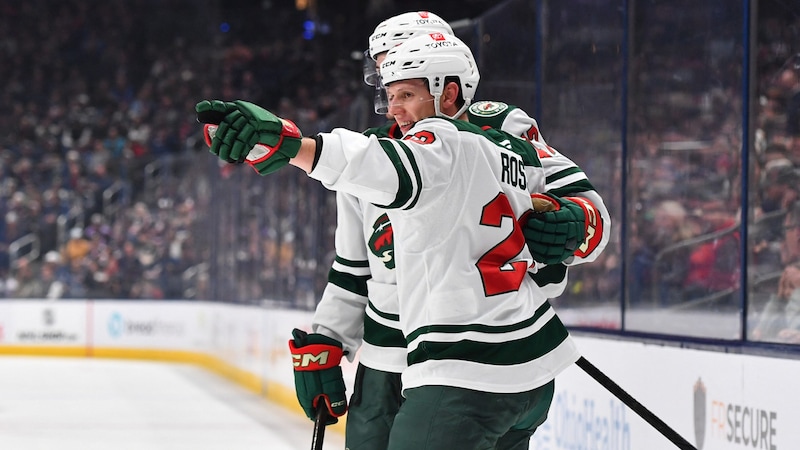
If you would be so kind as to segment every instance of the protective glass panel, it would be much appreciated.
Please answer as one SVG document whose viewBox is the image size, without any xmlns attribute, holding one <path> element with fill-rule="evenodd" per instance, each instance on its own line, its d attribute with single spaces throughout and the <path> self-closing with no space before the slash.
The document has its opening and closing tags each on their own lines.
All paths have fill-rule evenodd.
<svg viewBox="0 0 800 450">
<path fill-rule="evenodd" d="M 696 2 L 689 0 L 649 0 L 636 2 L 630 17 L 629 106 L 628 116 L 627 251 L 626 330 L 687 336 L 732 339 L 740 337 L 741 309 L 740 239 L 742 126 L 743 26 L 742 3 L 723 0 Z"/>
<path fill-rule="evenodd" d="M 800 344 L 800 202 L 800 61 L 800 3 L 772 0 L 759 1 L 756 63 L 754 90 L 754 130 L 750 156 L 751 176 L 749 186 L 748 281 L 748 339 L 759 341 Z"/>
</svg>

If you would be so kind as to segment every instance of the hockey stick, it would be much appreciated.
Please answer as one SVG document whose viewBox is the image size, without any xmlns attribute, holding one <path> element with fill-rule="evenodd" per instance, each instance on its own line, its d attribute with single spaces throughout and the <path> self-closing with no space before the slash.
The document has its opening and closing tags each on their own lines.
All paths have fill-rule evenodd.
<svg viewBox="0 0 800 450">
<path fill-rule="evenodd" d="M 312 439 L 312 450 L 322 450 L 326 424 L 328 418 L 327 409 L 324 405 L 320 405 L 317 410 L 316 416 L 314 424 L 314 429 Z"/>
<path fill-rule="evenodd" d="M 697 448 L 684 439 L 684 438 L 624 390 L 617 384 L 582 356 L 575 363 L 600 384 L 635 412 L 674 444 L 681 450 L 697 450 Z"/>
</svg>

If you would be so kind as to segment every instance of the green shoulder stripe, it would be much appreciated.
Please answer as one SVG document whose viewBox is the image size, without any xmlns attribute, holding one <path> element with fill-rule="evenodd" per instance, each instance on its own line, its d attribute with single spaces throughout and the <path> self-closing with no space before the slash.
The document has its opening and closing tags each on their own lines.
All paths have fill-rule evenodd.
<svg viewBox="0 0 800 450">
<path fill-rule="evenodd" d="M 392 121 L 379 127 L 375 127 L 369 128 L 362 133 L 367 136 L 376 136 L 380 138 L 383 137 L 387 137 L 391 138 L 400 136 L 392 136 L 398 129 L 396 122 Z"/>
<path fill-rule="evenodd" d="M 485 137 L 498 146 L 511 151 L 520 156 L 526 166 L 538 167 L 542 167 L 542 165 L 535 148 L 528 142 L 518 137 L 501 130 L 494 128 L 484 129 L 474 123 L 458 120 L 450 120 L 459 131 L 463 131 L 481 135 Z"/>
</svg>

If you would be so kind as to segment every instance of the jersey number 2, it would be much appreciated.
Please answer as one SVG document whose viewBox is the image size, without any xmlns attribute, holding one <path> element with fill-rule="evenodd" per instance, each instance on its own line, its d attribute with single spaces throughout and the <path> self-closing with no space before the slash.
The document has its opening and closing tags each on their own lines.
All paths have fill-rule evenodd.
<svg viewBox="0 0 800 450">
<path fill-rule="evenodd" d="M 500 227 L 504 217 L 510 218 L 514 228 L 509 235 L 480 258 L 476 265 L 481 275 L 486 297 L 518 290 L 525 276 L 528 266 L 526 261 L 509 262 L 521 252 L 525 244 L 525 240 L 508 198 L 504 193 L 500 194 L 483 207 L 480 224 L 485 226 Z"/>
</svg>

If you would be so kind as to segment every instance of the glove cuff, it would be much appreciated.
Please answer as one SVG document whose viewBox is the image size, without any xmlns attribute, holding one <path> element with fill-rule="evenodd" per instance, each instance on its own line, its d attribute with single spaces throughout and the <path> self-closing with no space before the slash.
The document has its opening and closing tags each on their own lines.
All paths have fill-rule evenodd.
<svg viewBox="0 0 800 450">
<path fill-rule="evenodd" d="M 203 129 L 203 134 L 206 145 L 210 148 L 211 147 L 213 138 L 219 126 L 215 124 L 204 124 Z"/>
<path fill-rule="evenodd" d="M 317 343 L 304 345 L 300 347 L 297 347 L 294 340 L 289 340 L 289 346 L 293 361 L 294 371 L 318 371 L 338 367 L 344 354 L 342 348 L 334 345 Z"/>
<path fill-rule="evenodd" d="M 534 213 L 542 213 L 559 210 L 561 208 L 560 203 L 560 199 L 554 195 L 541 193 L 533 193 L 531 196 L 532 207 Z"/>
</svg>

